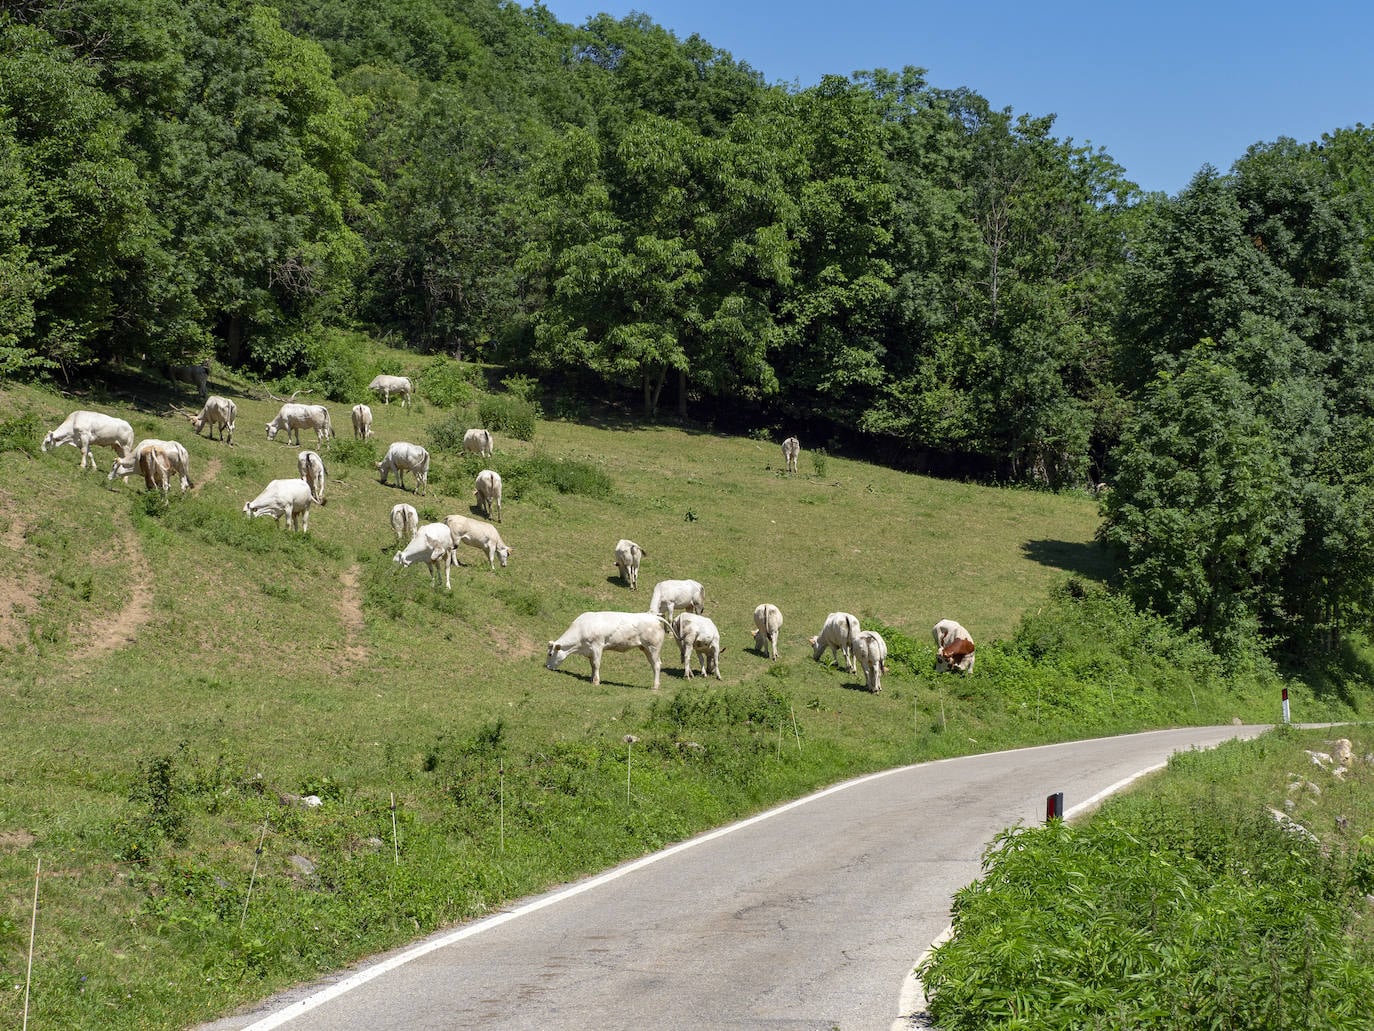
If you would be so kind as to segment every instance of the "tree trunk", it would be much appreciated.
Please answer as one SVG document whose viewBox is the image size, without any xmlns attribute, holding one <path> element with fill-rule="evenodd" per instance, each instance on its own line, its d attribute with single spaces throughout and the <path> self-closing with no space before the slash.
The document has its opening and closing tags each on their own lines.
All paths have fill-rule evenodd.
<svg viewBox="0 0 1374 1031">
<path fill-rule="evenodd" d="M 681 420 L 685 421 L 687 418 L 687 398 L 688 382 L 686 370 L 678 370 L 678 415 Z"/>
<path fill-rule="evenodd" d="M 228 364 L 237 368 L 241 363 L 243 346 L 245 334 L 243 316 L 235 314 L 227 318 L 225 328 L 225 340 Z"/>
</svg>

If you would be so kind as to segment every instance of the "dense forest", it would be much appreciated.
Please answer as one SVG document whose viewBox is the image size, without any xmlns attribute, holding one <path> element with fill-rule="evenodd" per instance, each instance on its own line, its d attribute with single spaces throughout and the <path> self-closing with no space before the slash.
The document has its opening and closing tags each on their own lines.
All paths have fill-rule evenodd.
<svg viewBox="0 0 1374 1031">
<path fill-rule="evenodd" d="M 681 40 L 643 15 L 562 25 L 542 6 L 483 0 L 4 0 L 0 10 L 0 375 L 76 380 L 109 363 L 213 359 L 265 377 L 308 376 L 354 330 L 424 353 L 492 363 L 557 380 L 565 396 L 616 401 L 645 414 L 782 429 L 914 467 L 1070 488 L 1110 482 L 1103 537 L 1116 551 L 1130 596 L 1235 654 L 1300 638 L 1332 647 L 1374 613 L 1374 331 L 1374 129 L 1346 126 L 1314 142 L 1258 142 L 1224 174 L 1205 166 L 1178 196 L 1142 195 L 1107 153 L 1054 136 L 1054 117 L 994 109 L 973 89 L 936 87 L 916 67 L 828 77 L 806 88 L 770 85 L 746 62 L 696 36 Z"/>
</svg>

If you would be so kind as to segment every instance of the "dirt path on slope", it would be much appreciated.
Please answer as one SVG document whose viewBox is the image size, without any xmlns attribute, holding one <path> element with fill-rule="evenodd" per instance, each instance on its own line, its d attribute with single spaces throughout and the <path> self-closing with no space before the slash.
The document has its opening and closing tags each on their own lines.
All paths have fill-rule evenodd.
<svg viewBox="0 0 1374 1031">
<path fill-rule="evenodd" d="M 197 488 L 207 485 L 215 480 L 222 468 L 222 460 L 219 458 L 212 458 L 207 464 L 204 471 L 200 476 L 192 478 L 194 483 Z"/>
<path fill-rule="evenodd" d="M 73 663 L 84 663 L 130 644 L 136 639 L 138 632 L 151 618 L 153 595 L 151 571 L 134 532 L 126 532 L 114 541 L 115 565 L 130 571 L 130 595 L 128 601 L 110 618 L 96 621 L 94 625 L 75 628 L 72 634 L 75 646 L 67 661 Z"/>
<path fill-rule="evenodd" d="M 355 563 L 341 573 L 341 590 L 338 596 L 339 617 L 345 632 L 344 663 L 349 667 L 368 661 L 371 652 L 364 642 L 365 626 L 359 582 L 360 567 Z"/>
<path fill-rule="evenodd" d="M 38 588 L 34 577 L 22 573 L 18 576 L 0 578 L 0 648 L 12 648 L 26 637 L 24 615 L 38 608 Z M 15 504 L 12 497 L 0 491 L 0 509 L 10 513 L 9 524 L 0 538 L 0 546 L 9 551 L 20 552 L 24 548 L 26 528 L 24 523 L 14 514 Z"/>
</svg>

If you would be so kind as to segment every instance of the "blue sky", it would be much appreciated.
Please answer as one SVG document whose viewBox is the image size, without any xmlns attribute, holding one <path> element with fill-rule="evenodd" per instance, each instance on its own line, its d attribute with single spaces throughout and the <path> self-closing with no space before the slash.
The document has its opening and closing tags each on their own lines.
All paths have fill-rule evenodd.
<svg viewBox="0 0 1374 1031">
<path fill-rule="evenodd" d="M 754 67 L 767 81 L 810 86 L 825 74 L 875 68 L 925 67 L 930 84 L 942 88 L 970 87 L 994 104 L 1020 113 L 1057 115 L 1055 135 L 1104 148 L 1143 189 L 1177 193 L 1206 162 L 1224 171 L 1253 143 L 1288 136 L 1307 143 L 1334 129 L 1374 121 L 1374 4 L 1324 1 L 1291 4 L 1158 0 L 1153 4 L 992 2 L 761 0 L 640 0 L 636 3 L 588 0 L 547 0 L 545 5 L 559 20 L 577 25 L 601 10 L 618 17 L 638 9 L 683 39 L 695 33 Z"/>
</svg>

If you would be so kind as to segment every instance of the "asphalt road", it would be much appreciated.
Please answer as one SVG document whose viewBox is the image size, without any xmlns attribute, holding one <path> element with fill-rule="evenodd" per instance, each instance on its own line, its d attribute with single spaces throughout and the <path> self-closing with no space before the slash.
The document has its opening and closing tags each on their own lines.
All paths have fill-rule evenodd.
<svg viewBox="0 0 1374 1031">
<path fill-rule="evenodd" d="M 860 778 L 544 896 L 528 899 L 491 918 L 444 932 L 321 983 L 304 987 L 202 1030 L 381 1031 L 540 1029 L 824 1029 L 888 1031 L 897 1016 L 904 982 L 917 958 L 948 924 L 951 894 L 979 875 L 982 850 L 995 834 L 1009 825 L 1043 821 L 1046 795 L 1063 791 L 1068 816 L 1129 778 L 1162 764 L 1172 752 L 1258 734 L 1263 728 L 1231 726 L 1163 731 L 939 761 Z"/>
</svg>

